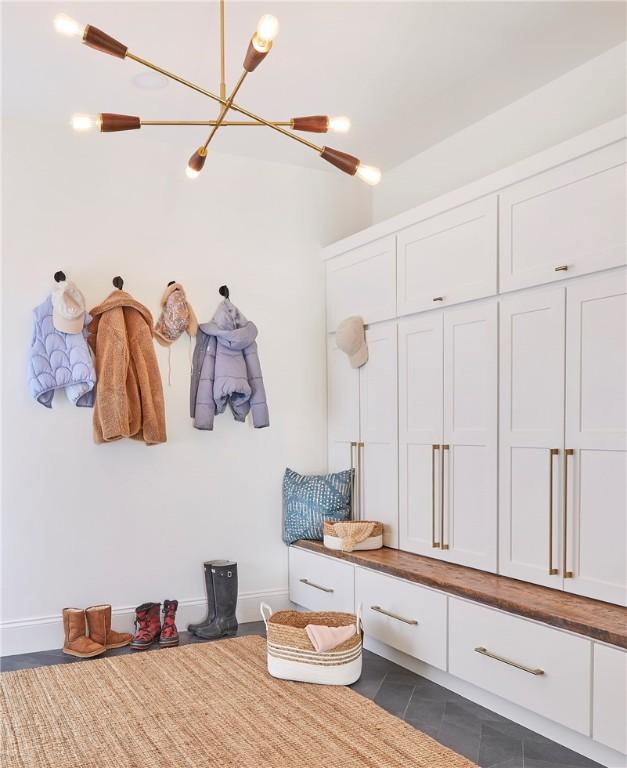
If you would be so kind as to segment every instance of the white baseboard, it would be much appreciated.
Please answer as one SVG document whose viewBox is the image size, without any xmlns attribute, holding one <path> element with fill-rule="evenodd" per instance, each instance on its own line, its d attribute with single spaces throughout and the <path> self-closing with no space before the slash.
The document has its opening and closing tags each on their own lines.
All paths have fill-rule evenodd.
<svg viewBox="0 0 627 768">
<path fill-rule="evenodd" d="M 0 623 L 0 656 L 6 656 L 61 648 L 63 644 L 63 629 L 62 616 L 57 615 L 4 621 Z M 263 591 L 240 593 L 238 597 L 237 618 L 240 623 L 247 623 L 261 620 L 259 605 L 261 601 L 268 603 L 274 611 L 290 608 L 287 588 Z M 176 619 L 179 630 L 186 630 L 188 623 L 201 621 L 206 614 L 206 597 L 180 600 Z M 133 623 L 136 607 L 113 607 L 112 627 L 119 631 L 133 631 Z"/>
<path fill-rule="evenodd" d="M 488 692 L 474 685 L 392 648 L 370 637 L 364 637 L 363 647 L 470 700 L 591 759 L 611 768 L 624 768 L 627 764 L 625 756 L 583 735 Z"/>
</svg>

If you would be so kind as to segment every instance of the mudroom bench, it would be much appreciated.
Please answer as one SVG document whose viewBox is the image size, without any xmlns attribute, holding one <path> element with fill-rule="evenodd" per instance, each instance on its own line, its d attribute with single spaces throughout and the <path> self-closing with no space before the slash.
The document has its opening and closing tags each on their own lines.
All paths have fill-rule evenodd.
<svg viewBox="0 0 627 768">
<path fill-rule="evenodd" d="M 627 681 L 627 609 L 614 605 L 394 549 L 344 553 L 327 550 L 318 542 L 300 540 L 289 548 L 289 591 L 291 602 L 311 610 L 353 611 L 361 605 L 365 647 L 450 689 L 608 766 L 625 765 L 626 739 L 625 685 L 617 685 L 617 680 Z"/>
</svg>

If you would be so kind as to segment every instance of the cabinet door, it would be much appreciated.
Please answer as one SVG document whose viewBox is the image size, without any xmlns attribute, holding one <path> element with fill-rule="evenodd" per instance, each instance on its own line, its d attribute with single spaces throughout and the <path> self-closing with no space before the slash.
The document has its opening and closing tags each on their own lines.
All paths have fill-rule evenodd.
<svg viewBox="0 0 627 768">
<path fill-rule="evenodd" d="M 625 144 L 623 140 L 532 177 L 507 189 L 500 194 L 500 218 L 499 281 L 501 290 L 512 290 L 620 265 L 626 262 L 626 233 Z"/>
<path fill-rule="evenodd" d="M 351 444 L 359 440 L 359 370 L 351 367 L 347 355 L 336 346 L 335 334 L 328 337 L 327 356 L 328 402 L 328 472 L 342 471 L 349 468 L 353 460 L 353 451 Z"/>
<path fill-rule="evenodd" d="M 497 283 L 497 197 L 492 196 L 459 207 L 421 222 L 400 232 L 398 238 L 397 274 L 398 314 L 402 315 L 496 294 Z"/>
<path fill-rule="evenodd" d="M 399 322 L 399 501 L 400 549 L 437 558 L 440 553 L 440 478 L 438 470 L 443 423 L 443 313 L 436 311 Z"/>
<path fill-rule="evenodd" d="M 327 281 L 327 331 L 334 332 L 341 321 L 350 316 L 361 316 L 366 324 L 394 318 L 396 313 L 396 236 L 389 236 L 378 240 L 329 260 L 326 267 Z"/>
<path fill-rule="evenodd" d="M 618 649 L 594 643 L 593 674 L 593 720 L 592 735 L 593 739 L 627 755 L 627 652 Z"/>
<path fill-rule="evenodd" d="M 444 463 L 444 524 L 442 528 L 442 549 L 447 560 L 483 570 L 496 571 L 497 559 L 497 319 L 498 308 L 495 300 L 491 300 L 444 311 L 444 448 L 441 459 Z"/>
<path fill-rule="evenodd" d="M 368 361 L 360 370 L 360 391 L 361 459 L 360 464 L 361 518 L 384 523 L 384 545 L 398 548 L 398 452 L 397 429 L 397 332 L 396 321 L 376 325 L 365 332 L 368 346 Z"/>
<path fill-rule="evenodd" d="M 560 496 L 560 464 L 563 459 L 565 312 L 565 293 L 563 288 L 537 290 L 502 299 L 500 305 L 500 434 L 499 573 L 519 579 L 557 588 L 563 587 L 559 566 Z"/>
<path fill-rule="evenodd" d="M 565 445 L 574 452 L 568 456 L 565 557 L 565 572 L 574 574 L 563 581 L 565 589 L 586 596 L 626 605 L 627 528 L 626 523 L 627 497 L 626 489 L 627 397 L 627 297 L 626 272 L 622 269 L 578 281 L 567 287 L 566 415 Z"/>
</svg>

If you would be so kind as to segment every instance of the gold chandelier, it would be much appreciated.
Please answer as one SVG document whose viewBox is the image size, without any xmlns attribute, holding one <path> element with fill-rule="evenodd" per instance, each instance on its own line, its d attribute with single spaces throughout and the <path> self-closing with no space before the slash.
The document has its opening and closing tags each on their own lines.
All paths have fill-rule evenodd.
<svg viewBox="0 0 627 768">
<path fill-rule="evenodd" d="M 316 151 L 323 159 L 349 175 L 356 175 L 371 186 L 377 184 L 381 177 L 380 169 L 363 164 L 354 156 L 330 147 L 318 145 L 293 132 L 325 133 L 331 130 L 344 133 L 350 129 L 350 121 L 345 117 L 331 117 L 320 115 L 293 118 L 282 121 L 271 121 L 253 113 L 233 101 L 248 74 L 253 72 L 270 51 L 279 30 L 278 20 L 272 15 L 262 16 L 250 41 L 244 60 L 242 73 L 228 96 L 226 94 L 225 71 L 224 18 L 224 0 L 219 1 L 220 56 L 220 74 L 219 95 L 203 88 L 130 52 L 128 47 L 92 25 L 83 26 L 65 14 L 58 14 L 54 20 L 55 29 L 62 34 L 79 38 L 87 46 L 121 59 L 130 59 L 213 100 L 221 106 L 216 120 L 201 121 L 183 120 L 145 120 L 136 116 L 107 113 L 96 115 L 77 114 L 72 117 L 72 127 L 78 131 L 97 129 L 104 133 L 138 129 L 145 126 L 211 126 L 207 140 L 189 158 L 186 171 L 188 178 L 197 178 L 205 163 L 209 144 L 220 127 L 246 126 L 265 126 Z M 229 121 L 225 119 L 230 110 L 249 118 L 242 121 Z"/>
</svg>

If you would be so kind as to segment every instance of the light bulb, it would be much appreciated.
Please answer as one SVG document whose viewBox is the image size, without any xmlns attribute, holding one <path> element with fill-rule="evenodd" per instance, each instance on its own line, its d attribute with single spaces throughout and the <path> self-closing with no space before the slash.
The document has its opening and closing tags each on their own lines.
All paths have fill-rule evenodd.
<svg viewBox="0 0 627 768">
<path fill-rule="evenodd" d="M 71 124 L 73 129 L 78 132 L 87 132 L 95 129 L 99 129 L 101 124 L 101 119 L 99 115 L 76 114 L 71 117 Z"/>
<path fill-rule="evenodd" d="M 69 36 L 82 37 L 84 30 L 84 25 L 82 26 L 75 20 L 63 13 L 55 16 L 53 23 L 56 31 L 59 33 Z"/>
<path fill-rule="evenodd" d="M 256 34 L 259 40 L 263 44 L 269 44 L 277 37 L 279 30 L 279 24 L 278 20 L 274 15 L 266 14 L 261 17 L 257 25 Z"/>
<path fill-rule="evenodd" d="M 357 169 L 356 174 L 369 185 L 373 186 L 379 183 L 381 179 L 381 172 L 378 168 L 371 166 L 360 164 Z"/>
<path fill-rule="evenodd" d="M 201 172 L 192 168 L 188 165 L 186 168 L 186 174 L 189 179 L 194 179 L 198 177 L 200 173 Z"/>
<path fill-rule="evenodd" d="M 328 130 L 340 133 L 345 133 L 349 131 L 351 126 L 351 123 L 349 118 L 345 116 L 335 116 L 329 118 Z"/>
</svg>

